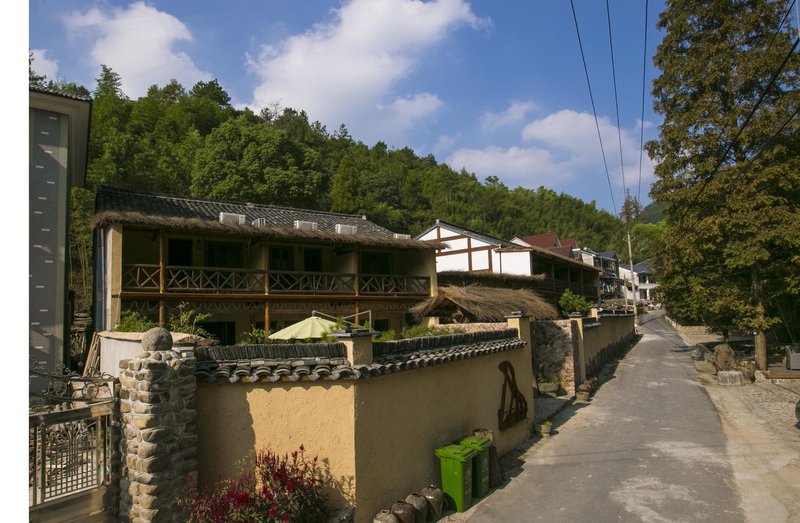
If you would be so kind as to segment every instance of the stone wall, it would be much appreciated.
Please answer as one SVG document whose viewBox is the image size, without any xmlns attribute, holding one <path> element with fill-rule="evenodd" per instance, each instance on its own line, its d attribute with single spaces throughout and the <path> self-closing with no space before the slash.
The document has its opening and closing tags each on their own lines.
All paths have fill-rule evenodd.
<svg viewBox="0 0 800 523">
<path fill-rule="evenodd" d="M 532 345 L 534 374 L 538 377 L 545 376 L 558 377 L 562 387 L 569 392 L 574 392 L 575 383 L 573 347 L 572 334 L 570 320 L 539 320 L 531 323 L 532 337 Z"/>
<path fill-rule="evenodd" d="M 195 361 L 193 357 L 184 358 L 177 352 L 170 350 L 173 342 L 166 329 L 151 329 L 142 340 L 143 351 L 132 359 L 120 362 L 120 409 L 122 428 L 120 447 L 122 461 L 120 487 L 120 520 L 137 522 L 158 521 L 183 521 L 176 509 L 176 499 L 184 493 L 189 477 L 196 477 L 197 461 L 197 450 L 195 391 L 196 393 Z"/>
</svg>

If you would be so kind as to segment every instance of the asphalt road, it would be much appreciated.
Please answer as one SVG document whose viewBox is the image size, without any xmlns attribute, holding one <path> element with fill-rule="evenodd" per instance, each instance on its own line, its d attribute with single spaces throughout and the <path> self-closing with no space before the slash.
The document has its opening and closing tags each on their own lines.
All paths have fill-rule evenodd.
<svg viewBox="0 0 800 523">
<path fill-rule="evenodd" d="M 530 522 L 534 521 L 593 522 L 629 521 L 670 522 L 723 521 L 727 523 L 745 520 L 726 448 L 726 442 L 720 420 L 710 399 L 698 381 L 696 372 L 682 340 L 662 318 L 660 313 L 644 315 L 640 331 L 644 336 L 619 364 L 612 378 L 602 385 L 589 404 L 572 406 L 557 416 L 553 426 L 556 435 L 533 446 L 521 458 L 523 462 L 513 478 L 463 514 L 451 515 L 451 521 L 491 522 Z"/>
</svg>

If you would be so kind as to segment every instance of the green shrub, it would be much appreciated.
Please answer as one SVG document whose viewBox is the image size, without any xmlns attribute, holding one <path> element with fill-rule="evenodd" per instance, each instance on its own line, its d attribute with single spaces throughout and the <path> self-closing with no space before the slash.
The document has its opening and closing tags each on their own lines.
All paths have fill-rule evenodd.
<svg viewBox="0 0 800 523">
<path fill-rule="evenodd" d="M 275 343 L 275 340 L 269 339 L 269 335 L 273 332 L 264 329 L 252 328 L 250 331 L 243 333 L 239 345 L 259 345 Z"/>
<path fill-rule="evenodd" d="M 121 315 L 119 324 L 115 326 L 113 330 L 119 332 L 145 332 L 157 326 L 155 322 L 136 311 L 131 310 L 121 311 Z"/>
<path fill-rule="evenodd" d="M 188 303 L 181 303 L 178 307 L 178 311 L 177 315 L 170 314 L 168 321 L 169 329 L 173 332 L 179 332 L 209 338 L 215 337 L 197 324 L 211 319 L 212 315 L 208 313 L 201 313 L 189 307 Z"/>
<path fill-rule="evenodd" d="M 564 317 L 569 317 L 570 314 L 574 312 L 578 312 L 583 316 L 587 316 L 589 313 L 591 308 L 591 304 L 587 299 L 582 296 L 573 294 L 568 288 L 562 295 L 559 301 L 559 306 Z"/>
<path fill-rule="evenodd" d="M 380 334 L 373 337 L 373 341 L 377 342 L 390 341 L 396 340 L 397 336 L 395 330 L 390 329 L 382 332 Z"/>
<path fill-rule="evenodd" d="M 434 326 L 430 326 L 425 324 L 420 324 L 404 329 L 401 333 L 401 338 L 411 338 L 446 335 L 451 334 L 449 330 Z"/>
</svg>

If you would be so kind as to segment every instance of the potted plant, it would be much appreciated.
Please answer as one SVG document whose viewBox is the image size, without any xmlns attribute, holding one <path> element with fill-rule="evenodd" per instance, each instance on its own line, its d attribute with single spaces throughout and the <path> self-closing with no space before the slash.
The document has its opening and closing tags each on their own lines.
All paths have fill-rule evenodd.
<svg viewBox="0 0 800 523">
<path fill-rule="evenodd" d="M 551 394 L 555 395 L 557 393 L 560 384 L 558 378 L 545 376 L 537 379 L 537 385 L 538 391 L 542 394 Z"/>
<path fill-rule="evenodd" d="M 552 422 L 549 420 L 544 420 L 539 426 L 539 431 L 542 437 L 548 437 L 551 435 L 552 429 Z"/>
</svg>

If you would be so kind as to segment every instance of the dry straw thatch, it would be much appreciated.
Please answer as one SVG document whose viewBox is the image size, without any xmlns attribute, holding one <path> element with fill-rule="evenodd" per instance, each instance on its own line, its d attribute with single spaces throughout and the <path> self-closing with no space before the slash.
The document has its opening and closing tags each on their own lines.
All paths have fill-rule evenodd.
<svg viewBox="0 0 800 523">
<path fill-rule="evenodd" d="M 230 234 L 246 237 L 264 237 L 269 239 L 302 241 L 326 244 L 420 250 L 431 250 L 444 248 L 444 243 L 359 234 L 353 235 L 342 235 L 329 232 L 311 231 L 280 227 L 258 227 L 248 224 L 225 224 L 215 221 L 193 218 L 151 215 L 133 211 L 105 211 L 95 215 L 93 227 L 101 227 L 116 223 L 126 225 L 185 232 L 215 234 Z"/>
<path fill-rule="evenodd" d="M 437 295 L 413 307 L 410 311 L 419 319 L 430 316 L 443 317 L 449 317 L 460 322 L 491 322 L 504 321 L 507 316 L 516 311 L 520 311 L 530 316 L 534 319 L 555 319 L 559 317 L 556 308 L 541 298 L 532 291 L 524 289 L 510 289 L 486 287 L 475 285 L 468 286 L 449 286 L 439 287 Z"/>
</svg>

